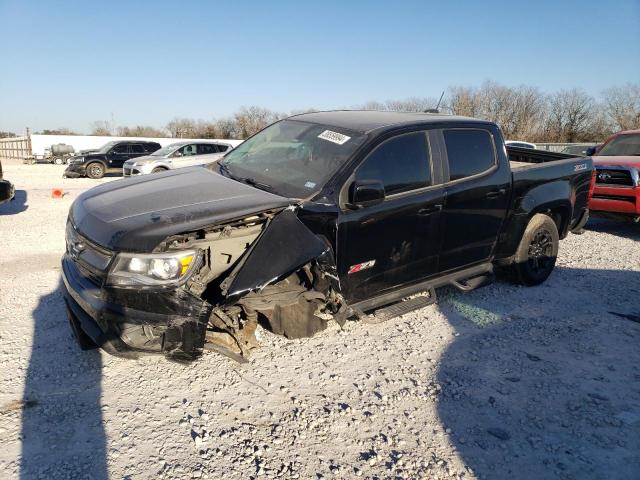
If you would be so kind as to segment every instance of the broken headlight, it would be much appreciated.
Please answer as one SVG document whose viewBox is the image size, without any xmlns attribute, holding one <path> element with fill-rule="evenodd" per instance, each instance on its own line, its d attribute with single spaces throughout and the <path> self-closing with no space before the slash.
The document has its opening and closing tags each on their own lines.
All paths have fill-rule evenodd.
<svg viewBox="0 0 640 480">
<path fill-rule="evenodd" d="M 107 282 L 109 286 L 136 288 L 173 287 L 184 284 L 201 265 L 202 255 L 199 250 L 183 250 L 181 251 L 152 254 L 119 253 L 116 258 L 108 274 Z"/>
</svg>

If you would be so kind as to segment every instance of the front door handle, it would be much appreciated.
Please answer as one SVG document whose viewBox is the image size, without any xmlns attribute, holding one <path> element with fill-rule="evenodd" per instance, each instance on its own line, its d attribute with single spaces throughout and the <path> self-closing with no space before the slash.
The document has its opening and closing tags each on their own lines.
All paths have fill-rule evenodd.
<svg viewBox="0 0 640 480">
<path fill-rule="evenodd" d="M 490 191 L 490 192 L 486 194 L 486 198 L 492 199 L 497 198 L 505 194 L 506 193 L 506 189 L 505 188 L 501 188 L 501 189 Z"/>
<path fill-rule="evenodd" d="M 425 216 L 442 210 L 443 206 L 442 204 L 436 204 L 428 207 L 422 208 L 418 211 L 418 215 Z"/>
</svg>

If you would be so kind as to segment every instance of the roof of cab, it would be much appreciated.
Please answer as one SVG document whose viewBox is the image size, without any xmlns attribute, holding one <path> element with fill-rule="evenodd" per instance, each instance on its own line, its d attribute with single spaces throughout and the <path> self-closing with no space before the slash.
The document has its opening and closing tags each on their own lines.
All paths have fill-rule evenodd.
<svg viewBox="0 0 640 480">
<path fill-rule="evenodd" d="M 418 124 L 443 123 L 465 123 L 492 124 L 485 121 L 467 117 L 439 114 L 404 112 L 376 111 L 336 110 L 305 113 L 293 116 L 288 118 L 342 128 L 363 133 L 369 133 L 373 131 Z"/>
</svg>

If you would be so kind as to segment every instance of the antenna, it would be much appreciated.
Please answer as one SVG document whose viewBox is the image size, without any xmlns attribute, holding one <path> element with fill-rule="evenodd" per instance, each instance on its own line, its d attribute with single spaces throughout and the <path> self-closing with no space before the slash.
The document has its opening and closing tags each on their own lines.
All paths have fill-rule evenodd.
<svg viewBox="0 0 640 480">
<path fill-rule="evenodd" d="M 440 113 L 439 109 L 440 105 L 445 93 L 444 89 L 435 108 L 433 109 L 428 109 L 423 112 L 425 113 L 429 113 L 436 114 Z"/>
</svg>

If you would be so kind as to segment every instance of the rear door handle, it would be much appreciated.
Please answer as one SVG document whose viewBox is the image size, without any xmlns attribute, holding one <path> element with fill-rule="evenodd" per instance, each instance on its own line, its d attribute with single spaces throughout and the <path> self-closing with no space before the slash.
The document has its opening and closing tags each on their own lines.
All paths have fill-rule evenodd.
<svg viewBox="0 0 640 480">
<path fill-rule="evenodd" d="M 505 194 L 506 193 L 506 189 L 505 188 L 501 188 L 501 189 L 490 191 L 490 192 L 486 194 L 486 198 L 493 199 L 493 198 L 497 198 Z"/>
<path fill-rule="evenodd" d="M 422 216 L 431 214 L 442 210 L 443 206 L 442 204 L 436 204 L 431 206 L 423 208 L 419 210 L 418 211 L 418 215 L 422 215 Z"/>
</svg>

